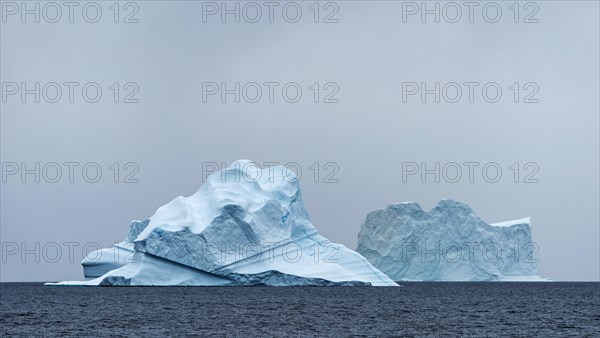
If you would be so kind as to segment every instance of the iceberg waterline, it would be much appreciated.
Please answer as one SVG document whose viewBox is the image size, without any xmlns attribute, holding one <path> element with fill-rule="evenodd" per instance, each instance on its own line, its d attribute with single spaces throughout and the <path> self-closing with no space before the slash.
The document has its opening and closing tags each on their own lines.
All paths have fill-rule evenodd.
<svg viewBox="0 0 600 338">
<path fill-rule="evenodd" d="M 86 281 L 69 281 L 47 284 L 52 285 L 124 286 L 147 285 L 167 286 L 172 285 L 237 285 L 241 286 L 268 285 L 272 286 L 309 285 L 395 286 L 394 281 L 542 281 L 537 272 L 536 245 L 532 241 L 529 218 L 488 225 L 477 217 L 468 205 L 451 200 L 443 200 L 428 213 L 415 202 L 398 203 L 368 214 L 358 237 L 358 249 L 354 251 L 321 236 L 311 222 L 302 200 L 299 183 L 293 172 L 282 166 L 260 169 L 250 165 L 251 161 L 238 161 L 210 176 L 196 193 L 188 197 L 179 196 L 160 208 L 148 220 L 131 222 L 127 238 L 111 247 L 91 252 L 82 262 Z"/>
<path fill-rule="evenodd" d="M 478 217 L 468 205 L 449 199 L 442 201 L 429 212 L 424 211 L 417 203 L 407 202 L 389 205 L 387 208 L 370 212 L 363 223 L 358 238 L 357 252 L 363 255 L 376 267 L 396 281 L 539 281 L 546 280 L 538 277 L 537 262 L 537 245 L 532 241 L 531 228 L 529 218 L 493 224 L 487 224 Z"/>
<path fill-rule="evenodd" d="M 126 240 L 111 247 L 90 253 L 82 262 L 87 280 L 52 283 L 47 285 L 80 285 L 103 286 L 154 285 L 269 285 L 275 286 L 296 285 L 354 285 L 397 286 L 391 279 L 368 262 L 364 257 L 340 244 L 334 243 L 320 235 L 310 220 L 302 200 L 299 183 L 294 173 L 282 166 L 261 169 L 249 165 L 251 161 L 237 161 L 225 169 L 211 175 L 196 193 L 188 197 L 178 197 L 160 208 L 146 221 L 132 221 Z"/>
</svg>

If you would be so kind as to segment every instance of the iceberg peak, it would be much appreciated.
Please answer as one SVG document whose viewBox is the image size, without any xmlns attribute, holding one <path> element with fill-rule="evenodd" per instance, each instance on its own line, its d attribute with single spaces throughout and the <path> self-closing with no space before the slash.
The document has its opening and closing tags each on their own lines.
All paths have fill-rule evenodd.
<svg viewBox="0 0 600 338">
<path fill-rule="evenodd" d="M 112 247 L 94 252 L 104 258 L 94 261 L 92 254 L 84 260 L 84 275 L 91 280 L 80 282 L 63 282 L 57 284 L 65 285 L 359 285 L 396 286 L 391 279 L 371 265 L 365 258 L 342 245 L 331 242 L 319 234 L 310 219 L 303 203 L 299 181 L 292 171 L 282 166 L 262 168 L 248 160 L 240 160 L 209 176 L 204 184 L 190 197 L 179 196 L 158 209 L 147 221 L 132 221 L 126 240 Z"/>
</svg>

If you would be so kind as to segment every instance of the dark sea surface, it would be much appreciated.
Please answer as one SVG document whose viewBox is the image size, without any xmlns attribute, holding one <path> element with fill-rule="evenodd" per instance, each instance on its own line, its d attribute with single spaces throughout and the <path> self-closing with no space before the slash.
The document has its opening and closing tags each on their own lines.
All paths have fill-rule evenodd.
<svg viewBox="0 0 600 338">
<path fill-rule="evenodd" d="M 121 287 L 51 287 L 36 283 L 0 283 L 0 324 L 2 336 L 201 336 L 234 336 L 238 337 L 261 336 L 396 336 L 418 337 L 569 336 L 600 337 L 600 283 L 418 283 L 401 283 L 402 287 Z"/>
</svg>

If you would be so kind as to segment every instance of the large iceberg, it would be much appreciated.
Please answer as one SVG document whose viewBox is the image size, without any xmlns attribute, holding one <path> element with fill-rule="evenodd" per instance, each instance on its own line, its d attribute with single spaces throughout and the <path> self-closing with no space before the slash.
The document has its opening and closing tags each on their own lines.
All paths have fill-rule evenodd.
<svg viewBox="0 0 600 338">
<path fill-rule="evenodd" d="M 302 200 L 298 179 L 293 172 L 282 166 L 260 169 L 250 161 L 236 161 L 227 168 L 212 174 L 196 193 L 189 197 L 178 197 L 160 208 L 148 220 L 132 222 L 126 239 L 112 247 L 90 253 L 82 262 L 86 281 L 71 281 L 47 284 L 52 285 L 90 285 L 113 286 L 136 285 L 356 285 L 391 286 L 396 285 L 391 279 L 370 264 L 364 257 L 340 244 L 333 243 L 319 234 L 311 222 Z"/>
<path fill-rule="evenodd" d="M 417 203 L 409 202 L 389 205 L 387 208 L 370 212 L 363 223 L 358 238 L 357 252 L 363 255 L 376 267 L 396 281 L 535 281 L 542 280 L 538 275 L 536 254 L 538 247 L 532 240 L 530 222 L 529 218 L 493 224 L 487 224 L 478 217 L 468 205 L 446 198 L 429 212 L 424 211 Z"/>
</svg>

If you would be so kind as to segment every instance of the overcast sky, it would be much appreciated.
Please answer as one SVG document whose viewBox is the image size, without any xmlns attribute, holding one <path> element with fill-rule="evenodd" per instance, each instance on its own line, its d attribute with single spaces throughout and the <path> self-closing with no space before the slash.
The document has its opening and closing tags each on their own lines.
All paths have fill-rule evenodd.
<svg viewBox="0 0 600 338">
<path fill-rule="evenodd" d="M 215 8 L 190 1 L 148 1 L 115 10 L 110 2 L 98 2 L 103 14 L 94 24 L 96 7 L 75 6 L 71 23 L 65 6 L 59 19 L 54 8 L 41 8 L 40 24 L 29 14 L 22 23 L 20 9 L 3 4 L 1 32 L 1 156 L 3 175 L 1 198 L 2 281 L 74 280 L 83 278 L 81 265 L 82 250 L 108 246 L 126 236 L 130 220 L 149 218 L 158 207 L 180 195 L 189 196 L 202 185 L 204 163 L 228 163 L 240 159 L 284 163 L 295 162 L 302 170 L 301 182 L 304 200 L 315 226 L 325 237 L 355 249 L 360 225 L 369 211 L 402 201 L 417 201 L 427 211 L 445 197 L 468 203 L 488 223 L 531 217 L 541 275 L 556 280 L 599 280 L 599 22 L 597 1 L 540 1 L 529 7 L 509 8 L 513 2 L 498 2 L 503 16 L 495 18 L 496 7 L 475 6 L 471 23 L 467 6 L 455 24 L 456 8 L 440 8 L 440 24 L 431 13 L 423 21 L 416 8 L 391 1 L 352 1 L 311 8 L 313 2 L 297 2 L 303 13 L 296 21 L 294 6 L 273 8 L 273 23 L 269 23 L 269 8 L 260 3 L 263 16 L 254 24 L 255 8 L 241 8 L 240 24 L 229 14 L 224 24 Z M 414 163 L 433 169 L 440 162 L 440 182 L 432 174 L 403 176 Z M 212 84 L 224 82 L 229 90 L 240 82 L 240 103 L 236 103 L 234 94 L 226 94 L 224 104 Z M 440 103 L 429 93 L 422 103 L 420 83 L 432 90 L 440 82 Z M 39 162 L 40 182 L 31 173 L 21 178 L 22 169 L 34 169 Z M 32 90 L 40 82 L 40 103 L 31 92 L 22 99 L 22 90 Z M 271 104 L 267 82 L 277 82 Z M 477 162 L 471 182 L 466 162 Z M 73 163 L 73 183 L 69 182 L 67 161 Z M 462 176 L 456 180 L 453 162 L 461 166 Z M 475 82 L 472 103 L 467 83 Z M 62 169 L 62 177 L 56 178 L 55 161 Z M 71 263 L 68 247 L 77 242 Z M 94 184 L 95 172 L 99 166 L 103 174 Z M 256 88 L 257 82 L 263 95 L 256 101 Z M 456 100 L 456 84 L 461 88 L 462 96 Z M 302 97 L 295 98 L 296 86 L 302 89 Z M 55 82 L 63 93 L 57 100 Z M 69 102 L 69 88 L 73 88 L 73 102 Z M 98 85 L 103 96 L 95 98 Z M 503 176 L 494 175 L 499 166 Z"/>
</svg>

